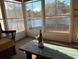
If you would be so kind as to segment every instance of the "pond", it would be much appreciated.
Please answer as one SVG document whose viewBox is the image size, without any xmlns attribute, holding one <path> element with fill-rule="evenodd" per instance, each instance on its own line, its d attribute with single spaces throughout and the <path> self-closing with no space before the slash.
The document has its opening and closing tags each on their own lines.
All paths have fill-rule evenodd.
<svg viewBox="0 0 79 59">
<path fill-rule="evenodd" d="M 70 17 L 64 17 L 62 18 L 57 18 L 51 19 L 53 18 L 47 18 L 46 20 L 46 24 L 50 25 L 55 24 L 59 24 L 60 26 L 60 24 L 68 26 L 70 25 Z M 36 19 L 28 21 L 28 24 L 30 28 L 33 27 L 39 27 L 43 26 L 43 21 L 40 19 Z"/>
<path fill-rule="evenodd" d="M 28 23 L 29 27 L 41 27 L 43 24 L 42 20 L 32 20 L 28 21 Z"/>
</svg>

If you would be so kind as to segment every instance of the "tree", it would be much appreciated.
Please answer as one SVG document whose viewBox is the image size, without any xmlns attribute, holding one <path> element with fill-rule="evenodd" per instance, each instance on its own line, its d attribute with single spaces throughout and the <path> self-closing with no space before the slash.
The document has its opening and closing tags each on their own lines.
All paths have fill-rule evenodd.
<svg viewBox="0 0 79 59">
<path fill-rule="evenodd" d="M 45 10 L 46 16 L 51 16 L 61 14 L 69 13 L 70 9 L 69 11 L 69 5 L 65 4 L 65 1 L 55 0 L 55 1 L 51 3 L 47 3 L 45 6 Z"/>
</svg>

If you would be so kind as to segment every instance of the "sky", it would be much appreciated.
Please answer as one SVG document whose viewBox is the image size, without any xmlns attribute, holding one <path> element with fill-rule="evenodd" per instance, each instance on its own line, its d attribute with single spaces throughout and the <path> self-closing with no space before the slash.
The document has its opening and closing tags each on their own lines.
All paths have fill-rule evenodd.
<svg viewBox="0 0 79 59">
<path fill-rule="evenodd" d="M 34 4 L 30 3 L 29 4 L 28 1 L 26 6 L 31 10 L 36 11 L 40 11 L 41 9 L 41 1 L 37 1 L 39 2 L 32 3 Z M 57 0 L 45 0 L 45 4 L 55 2 Z M 58 1 L 64 2 L 64 3 L 69 5 L 70 0 L 60 0 Z M 12 0 L 6 0 L 9 1 L 14 1 Z M 36 1 L 38 0 L 34 0 L 32 1 Z M 33 7 L 33 8 L 32 9 L 32 7 Z M 11 9 L 12 9 L 12 8 L 11 7 Z"/>
<path fill-rule="evenodd" d="M 69 4 L 70 0 L 60 0 L 58 1 L 65 2 L 67 4 Z M 54 0 L 50 0 L 52 1 L 46 0 L 45 1 L 45 3 L 51 3 L 56 1 Z"/>
<path fill-rule="evenodd" d="M 41 2 L 40 1 L 38 2 L 33 3 L 29 3 L 26 5 L 31 11 L 32 8 L 37 11 L 40 11 L 41 9 Z"/>
<path fill-rule="evenodd" d="M 33 3 L 29 3 L 28 2 L 27 7 L 31 10 L 33 6 L 33 10 L 36 11 L 40 11 L 41 9 L 41 2 L 39 1 L 37 2 L 36 2 L 32 4 Z M 58 1 L 64 2 L 64 3 L 69 5 L 70 4 L 70 0 L 60 0 Z M 55 2 L 55 0 L 45 0 L 45 4 Z"/>
</svg>

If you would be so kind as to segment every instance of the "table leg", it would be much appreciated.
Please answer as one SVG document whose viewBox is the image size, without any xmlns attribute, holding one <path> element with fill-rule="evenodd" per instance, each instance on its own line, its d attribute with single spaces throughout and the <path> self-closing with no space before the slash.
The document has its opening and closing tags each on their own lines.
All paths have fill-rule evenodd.
<svg viewBox="0 0 79 59">
<path fill-rule="evenodd" d="M 48 58 L 37 55 L 36 58 L 37 59 L 50 59 L 52 58 Z"/>
<path fill-rule="evenodd" d="M 26 59 L 32 59 L 32 54 L 28 52 L 26 52 L 26 56 L 27 54 Z"/>
<path fill-rule="evenodd" d="M 36 59 L 39 59 L 40 56 L 38 55 L 36 55 Z"/>
</svg>

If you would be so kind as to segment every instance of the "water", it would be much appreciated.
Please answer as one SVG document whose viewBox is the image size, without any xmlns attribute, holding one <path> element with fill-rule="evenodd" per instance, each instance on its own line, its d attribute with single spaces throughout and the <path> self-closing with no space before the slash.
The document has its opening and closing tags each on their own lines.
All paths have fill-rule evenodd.
<svg viewBox="0 0 79 59">
<path fill-rule="evenodd" d="M 41 27 L 43 24 L 42 20 L 32 20 L 28 21 L 28 23 L 29 27 Z"/>
<path fill-rule="evenodd" d="M 46 24 L 50 24 L 48 25 L 56 23 L 66 25 L 70 25 L 70 18 L 69 17 L 66 17 L 62 18 L 53 18 L 55 19 L 50 18 L 46 19 Z M 43 26 L 43 24 L 42 20 L 38 19 L 39 20 L 36 19 L 34 20 L 32 20 L 28 21 L 29 28 L 30 27 L 39 27 Z"/>
<path fill-rule="evenodd" d="M 70 18 L 68 17 L 63 17 L 65 18 L 61 18 L 49 19 L 46 20 L 46 24 L 52 24 L 57 23 L 65 25 L 70 25 Z"/>
</svg>

